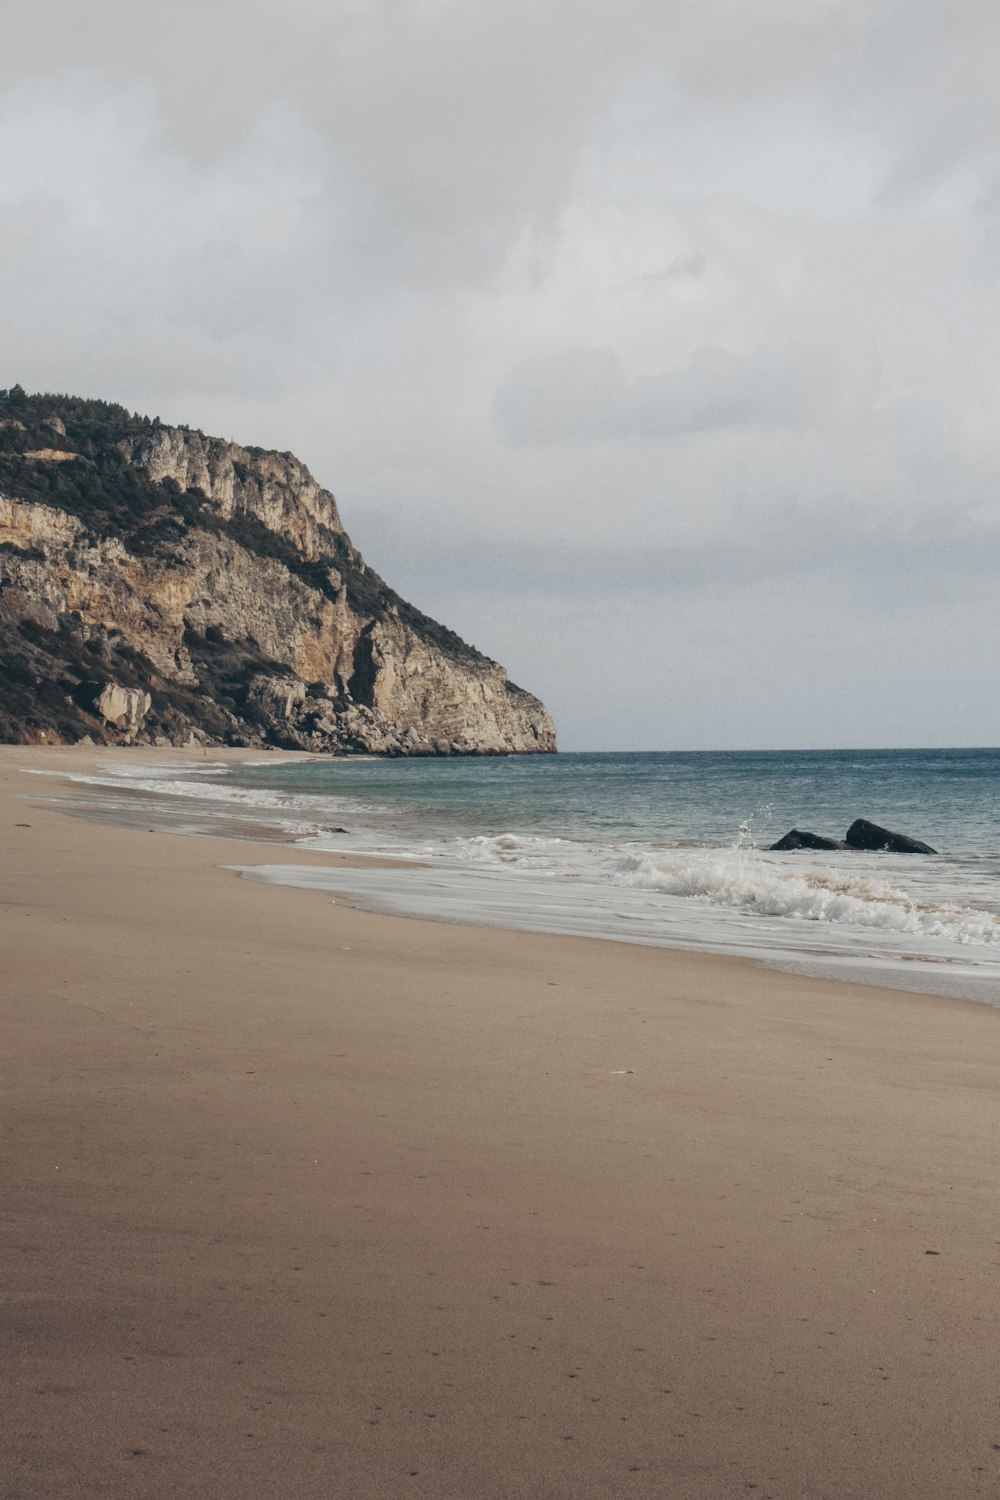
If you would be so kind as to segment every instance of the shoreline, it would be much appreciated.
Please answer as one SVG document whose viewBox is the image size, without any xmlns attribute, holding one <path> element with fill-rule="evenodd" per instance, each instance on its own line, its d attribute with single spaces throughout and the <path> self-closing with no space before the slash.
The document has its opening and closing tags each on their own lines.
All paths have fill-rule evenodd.
<svg viewBox="0 0 1000 1500">
<path fill-rule="evenodd" d="M 317 1496 L 576 1500 L 879 1495 L 887 1500 L 994 1494 L 1000 1482 L 1000 1431 L 994 1409 L 999 1017 L 982 1003 L 787 975 L 743 958 L 374 915 L 317 894 L 242 880 L 219 867 L 246 854 L 247 843 L 137 832 L 82 820 L 26 796 L 17 763 L 53 769 L 60 751 L 16 748 L 0 756 L 5 963 L 6 1426 L 0 1472 L 12 1497 Z M 288 849 L 289 863 L 331 865 L 330 853 Z"/>
<path fill-rule="evenodd" d="M 333 800 L 341 806 L 306 814 L 322 820 L 315 825 L 278 815 L 278 804 L 266 801 L 255 811 L 230 798 L 226 779 L 173 778 L 175 795 L 165 794 L 175 767 L 196 771 L 202 766 L 322 765 L 330 758 L 296 751 L 266 753 L 244 749 L 207 750 L 199 746 L 177 751 L 149 747 L 43 748 L 44 772 L 57 782 L 65 769 L 68 795 L 64 811 L 102 825 L 244 841 L 303 854 L 303 860 L 233 865 L 244 878 L 322 891 L 363 911 L 419 920 L 655 946 L 676 951 L 740 957 L 775 972 L 1000 1006 L 1000 969 L 992 948 L 977 949 L 975 937 L 966 952 L 954 942 L 949 953 L 920 948 L 921 936 L 907 942 L 905 926 L 892 933 L 895 904 L 920 911 L 936 900 L 938 920 L 980 919 L 979 911 L 956 909 L 951 893 L 928 895 L 904 882 L 910 871 L 869 868 L 851 891 L 849 867 L 799 871 L 800 854 L 773 871 L 764 863 L 771 851 L 752 847 L 752 869 L 731 865 L 706 877 L 723 887 L 723 900 L 668 900 L 649 924 L 641 891 L 566 877 L 540 881 L 528 870 L 513 872 L 506 887 L 494 883 L 503 870 L 395 847 L 395 829 L 373 842 L 362 811 L 361 848 L 323 846 L 319 841 L 346 833 L 348 845 L 356 844 L 355 797 L 341 793 Z M 90 783 L 72 781 L 75 774 L 105 771 L 109 761 L 130 768 L 145 765 L 167 772 L 167 781 L 155 790 L 127 777 Z M 859 907 L 854 927 L 847 918 L 801 920 L 847 876 L 846 899 Z M 868 922 L 868 898 L 891 914 L 887 934 Z M 2 747 L 0 765 L 12 763 L 18 747 Z M 323 817 L 350 821 L 351 831 L 322 822 Z M 264 796 L 263 784 L 235 798 Z M 735 884 L 741 900 L 733 901 L 725 883 Z M 690 876 L 696 883 L 705 877 L 697 865 Z M 777 921 L 767 902 L 778 900 Z M 48 764 L 52 755 L 60 754 L 61 766 Z M 357 872 L 341 882 L 338 870 Z"/>
</svg>

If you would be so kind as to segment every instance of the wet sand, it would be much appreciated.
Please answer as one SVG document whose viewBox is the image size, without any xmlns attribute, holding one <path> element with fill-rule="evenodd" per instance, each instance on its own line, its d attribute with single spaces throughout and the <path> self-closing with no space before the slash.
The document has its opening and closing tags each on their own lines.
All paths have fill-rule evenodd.
<svg viewBox="0 0 1000 1500">
<path fill-rule="evenodd" d="M 32 799 L 59 793 L 20 768 L 83 763 L 86 751 L 0 749 L 0 896 L 2 900 L 3 1408 L 0 1491 L 4 1499 L 133 1497 L 535 1500 L 737 1496 L 918 1500 L 1000 1494 L 1000 1013 L 983 1006 L 767 972 L 744 960 L 373 916 L 312 893 L 246 882 L 219 866 L 253 862 L 253 845 L 96 826 Z M 289 848 L 288 863 L 336 861 Z"/>
</svg>

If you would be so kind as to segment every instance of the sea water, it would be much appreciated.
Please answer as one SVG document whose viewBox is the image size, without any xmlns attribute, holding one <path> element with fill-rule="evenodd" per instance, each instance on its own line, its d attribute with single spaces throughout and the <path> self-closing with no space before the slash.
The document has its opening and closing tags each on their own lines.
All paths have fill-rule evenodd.
<svg viewBox="0 0 1000 1500">
<path fill-rule="evenodd" d="M 773 966 L 1000 1003 L 1000 751 L 987 749 L 925 750 L 574 754 L 476 759 L 381 760 L 364 758 L 286 760 L 274 754 L 238 764 L 211 760 L 160 767 L 117 760 L 87 777 L 91 813 L 118 821 L 204 833 L 259 834 L 307 849 L 390 856 L 398 867 L 320 868 L 248 860 L 243 872 L 253 878 L 320 888 L 370 909 L 407 915 L 752 955 Z M 794 826 L 840 839 L 857 816 L 918 837 L 939 851 L 931 856 L 801 851 L 774 854 L 766 847 Z"/>
</svg>

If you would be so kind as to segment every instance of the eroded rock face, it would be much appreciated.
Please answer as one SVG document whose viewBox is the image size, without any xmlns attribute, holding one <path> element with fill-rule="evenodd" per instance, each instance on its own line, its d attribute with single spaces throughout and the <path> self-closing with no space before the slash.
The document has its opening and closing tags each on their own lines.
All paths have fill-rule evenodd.
<svg viewBox="0 0 1000 1500">
<path fill-rule="evenodd" d="M 248 700 L 262 710 L 264 714 L 276 720 L 290 721 L 295 711 L 307 696 L 306 684 L 295 678 L 258 675 L 251 679 L 248 690 Z"/>
<path fill-rule="evenodd" d="M 95 708 L 105 722 L 123 731 L 130 740 L 141 729 L 145 716 L 151 705 L 151 694 L 138 688 L 128 688 L 110 681 L 102 689 L 95 701 Z"/>
<path fill-rule="evenodd" d="M 230 520 L 242 513 L 253 517 L 292 544 L 306 561 L 315 561 L 328 555 L 330 537 L 343 531 L 334 496 L 319 486 L 306 467 L 292 455 L 252 450 L 195 432 L 160 425 L 148 433 L 120 440 L 120 450 L 130 462 L 145 470 L 154 481 L 173 480 L 181 490 L 199 489 L 222 519 Z"/>
<path fill-rule="evenodd" d="M 103 449 L 67 406 L 37 419 L 17 408 L 24 435 L 23 468 L 7 453 L 0 476 L 0 656 L 15 674 L 0 735 L 8 740 L 47 731 L 49 740 L 82 738 L 187 742 L 192 732 L 207 742 L 392 754 L 470 754 L 554 751 L 555 727 L 539 700 L 510 683 L 504 670 L 413 609 L 367 568 L 343 531 L 335 500 L 292 455 L 263 452 L 138 419 L 109 426 Z M 47 463 L 60 478 L 50 487 L 61 503 L 39 503 L 39 472 Z M 122 464 L 140 477 L 125 509 L 120 501 Z M 58 454 L 43 457 L 42 432 L 60 433 Z M 108 510 L 102 513 L 94 482 L 108 472 Z"/>
</svg>

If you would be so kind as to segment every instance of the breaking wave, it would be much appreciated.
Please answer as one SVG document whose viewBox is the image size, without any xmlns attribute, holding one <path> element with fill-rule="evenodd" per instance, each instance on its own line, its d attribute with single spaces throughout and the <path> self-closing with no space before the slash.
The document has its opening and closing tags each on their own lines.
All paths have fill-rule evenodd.
<svg viewBox="0 0 1000 1500">
<path fill-rule="evenodd" d="M 855 869 L 801 865 L 802 855 L 769 857 L 753 846 L 745 824 L 734 847 L 716 849 L 690 848 L 659 849 L 586 846 L 564 840 L 511 833 L 463 840 L 458 854 L 463 862 L 586 881 L 595 884 L 694 902 L 703 908 L 726 908 L 749 916 L 787 919 L 1000 948 L 1000 917 L 993 912 L 950 903 L 928 892 L 918 896 L 864 867 L 865 855 L 846 855 Z"/>
<path fill-rule="evenodd" d="M 732 842 L 724 842 L 736 819 L 710 825 L 690 811 L 682 818 L 612 818 L 608 809 L 620 795 L 614 784 L 597 796 L 587 817 L 562 815 L 524 789 L 525 778 L 551 779 L 552 767 L 516 765 L 517 778 L 501 796 L 496 792 L 497 766 L 449 768 L 448 779 L 416 783 L 414 798 L 389 802 L 381 785 L 351 769 L 291 765 L 286 773 L 274 757 L 259 762 L 266 774 L 206 758 L 179 766 L 141 761 L 70 773 L 70 778 L 105 794 L 98 808 L 111 819 L 246 837 L 248 828 L 272 829 L 282 842 L 304 848 L 389 856 L 396 867 L 290 871 L 272 877 L 293 883 L 323 882 L 379 909 L 452 920 L 766 956 L 766 961 L 860 966 L 867 975 L 888 963 L 897 979 L 906 960 L 908 984 L 916 966 L 935 967 L 929 986 L 941 992 L 940 967 L 950 965 L 952 993 L 995 985 L 1000 962 L 1000 890 L 995 855 L 915 857 L 858 852 L 782 853 L 757 848 L 749 819 Z M 464 806 L 455 818 L 449 799 L 456 776 L 481 781 L 484 807 Z M 768 824 L 766 803 L 755 814 Z"/>
<path fill-rule="evenodd" d="M 685 897 L 762 916 L 788 918 L 941 938 L 965 944 L 1000 945 L 1000 918 L 991 912 L 918 900 L 904 890 L 874 876 L 825 869 L 788 870 L 739 849 L 727 851 L 700 851 L 681 856 L 637 855 L 625 857 L 615 883 L 677 897 Z"/>
</svg>

